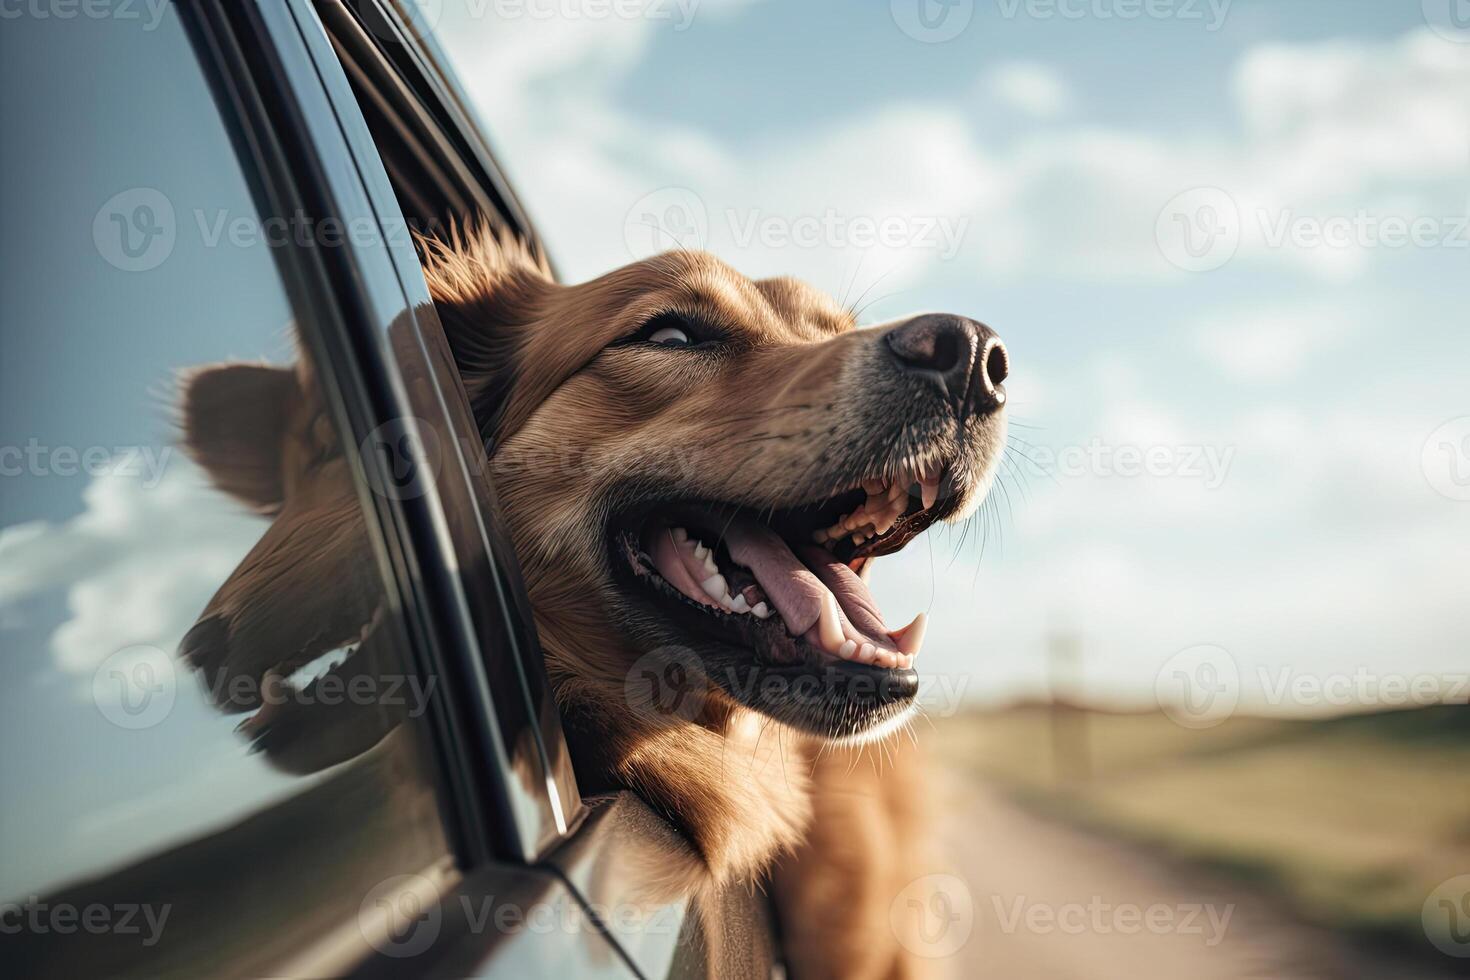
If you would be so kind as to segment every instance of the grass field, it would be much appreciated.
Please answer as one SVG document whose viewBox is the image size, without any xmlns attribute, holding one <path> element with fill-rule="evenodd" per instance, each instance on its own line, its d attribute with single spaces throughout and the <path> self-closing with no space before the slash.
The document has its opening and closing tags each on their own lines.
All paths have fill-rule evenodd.
<svg viewBox="0 0 1470 980">
<path fill-rule="evenodd" d="M 1204 731 L 1181 728 L 1161 714 L 1115 714 L 1064 707 L 1026 706 L 1003 711 L 965 714 L 937 722 L 934 743 L 949 766 L 1001 786 L 1032 806 L 1241 878 L 1276 894 L 1304 919 L 1395 944 L 1425 946 L 1421 912 L 1426 898 L 1443 880 L 1470 872 L 1470 708 L 1448 706 L 1310 721 L 1236 718 Z"/>
</svg>

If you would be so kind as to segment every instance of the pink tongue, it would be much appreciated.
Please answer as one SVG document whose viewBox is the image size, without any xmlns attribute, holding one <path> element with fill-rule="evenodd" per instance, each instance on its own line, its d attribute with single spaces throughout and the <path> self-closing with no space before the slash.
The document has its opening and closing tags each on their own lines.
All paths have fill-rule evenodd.
<svg viewBox="0 0 1470 980">
<path fill-rule="evenodd" d="M 827 550 L 814 546 L 802 548 L 802 558 L 816 573 L 823 583 L 835 596 L 844 615 L 857 630 L 879 645 L 892 648 L 895 644 L 888 638 L 889 630 L 883 622 L 881 613 L 865 582 L 845 564 L 836 560 Z"/>
<path fill-rule="evenodd" d="M 784 541 L 768 527 L 746 520 L 736 520 L 725 530 L 724 541 L 732 559 L 752 572 L 793 635 L 805 635 L 817 624 L 823 597 L 829 591 L 835 596 L 846 620 L 876 645 L 894 648 L 874 601 L 865 584 L 849 569 L 820 548 L 805 548 L 803 553 L 812 568 L 798 559 Z"/>
</svg>

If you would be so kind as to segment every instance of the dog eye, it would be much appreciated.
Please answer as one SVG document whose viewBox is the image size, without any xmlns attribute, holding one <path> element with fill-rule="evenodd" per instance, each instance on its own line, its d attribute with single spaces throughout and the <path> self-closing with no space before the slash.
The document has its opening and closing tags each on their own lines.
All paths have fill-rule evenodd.
<svg viewBox="0 0 1470 980">
<path fill-rule="evenodd" d="M 615 342 L 613 346 L 636 345 L 656 345 L 661 347 L 705 350 L 718 347 L 724 341 L 721 331 L 699 320 L 690 318 L 682 314 L 670 311 L 657 314 L 644 322 L 636 332 Z"/>
<path fill-rule="evenodd" d="M 682 328 L 671 326 L 664 326 L 651 333 L 647 338 L 648 342 L 668 346 L 688 346 L 691 342 L 691 338 Z"/>
</svg>

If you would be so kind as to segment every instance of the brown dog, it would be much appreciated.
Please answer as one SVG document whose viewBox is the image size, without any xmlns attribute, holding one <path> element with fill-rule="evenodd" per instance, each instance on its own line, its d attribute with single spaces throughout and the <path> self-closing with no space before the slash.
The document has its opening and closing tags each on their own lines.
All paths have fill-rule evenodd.
<svg viewBox="0 0 1470 980">
<path fill-rule="evenodd" d="M 961 519 L 977 506 L 989 487 L 1004 441 L 1006 353 L 989 328 L 959 316 L 929 314 L 880 328 L 858 330 L 851 312 L 794 279 L 748 280 L 705 253 L 668 252 L 575 287 L 557 284 L 519 243 L 481 231 L 424 244 L 426 278 L 491 454 L 490 467 L 528 587 L 549 673 L 578 748 L 579 779 L 588 787 L 630 787 L 674 821 L 692 843 L 704 881 L 761 880 L 784 851 L 778 895 L 799 976 L 907 974 L 886 918 L 890 900 L 919 869 L 910 858 L 916 770 L 885 776 L 853 765 L 846 746 L 881 737 L 903 725 L 914 709 L 923 617 L 902 628 L 885 622 L 865 584 L 872 558 L 898 550 L 935 521 Z M 338 453 L 318 447 L 247 481 L 202 412 L 236 366 L 200 371 L 186 393 L 186 443 L 224 489 L 287 517 L 339 507 L 356 514 L 344 470 L 314 489 L 302 466 L 328 470 Z M 242 565 L 184 644 L 191 663 L 247 673 L 288 672 L 292 663 L 264 664 L 232 636 L 290 584 L 240 579 Z M 323 442 L 306 373 L 275 381 L 295 399 L 276 430 Z M 370 640 L 373 611 L 364 609 L 319 643 Z M 339 563 L 332 546 L 297 554 L 307 564 Z M 295 549 L 285 530 L 271 546 Z"/>
</svg>

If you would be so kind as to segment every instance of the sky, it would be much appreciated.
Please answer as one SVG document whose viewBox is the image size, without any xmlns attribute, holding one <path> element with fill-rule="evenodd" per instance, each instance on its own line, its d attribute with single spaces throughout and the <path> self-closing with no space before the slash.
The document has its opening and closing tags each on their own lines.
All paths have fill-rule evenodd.
<svg viewBox="0 0 1470 980">
<path fill-rule="evenodd" d="M 1217 690 L 1232 709 L 1308 713 L 1469 697 L 1470 576 L 1462 546 L 1470 521 L 1470 334 L 1464 329 L 1470 274 L 1470 23 L 1444 2 L 1112 0 L 894 0 L 890 3 L 428 1 L 421 3 L 565 279 L 577 282 L 672 245 L 707 247 L 750 276 L 793 274 L 863 307 L 865 324 L 933 308 L 971 315 L 999 330 L 1011 353 L 1011 455 L 989 509 L 964 533 L 940 530 L 875 568 L 876 595 L 894 622 L 928 609 L 932 629 L 922 658 L 931 709 L 1040 696 L 1051 690 L 1114 705 L 1146 705 Z"/>
</svg>

